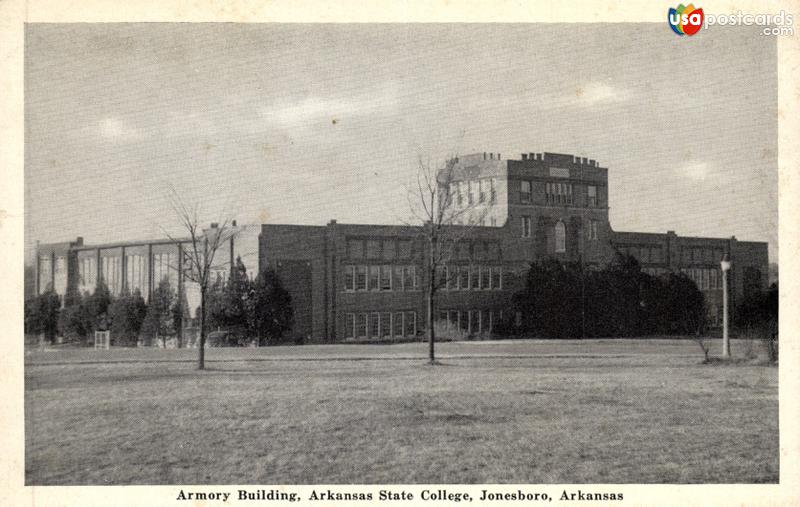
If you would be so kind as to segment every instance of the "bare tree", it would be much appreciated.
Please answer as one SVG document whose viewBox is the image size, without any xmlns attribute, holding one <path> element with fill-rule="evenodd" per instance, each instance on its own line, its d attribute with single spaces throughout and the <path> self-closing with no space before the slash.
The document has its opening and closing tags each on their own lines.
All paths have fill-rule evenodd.
<svg viewBox="0 0 800 507">
<path fill-rule="evenodd" d="M 188 269 L 183 266 L 177 266 L 183 272 L 186 279 L 197 284 L 200 294 L 199 322 L 200 326 L 200 334 L 198 364 L 198 369 L 204 369 L 206 333 L 206 301 L 209 289 L 214 280 L 212 276 L 222 269 L 222 265 L 215 263 L 215 258 L 218 251 L 237 235 L 238 231 L 231 217 L 223 217 L 221 221 L 212 223 L 210 229 L 203 230 L 199 216 L 199 205 L 187 206 L 180 197 L 174 188 L 170 188 L 169 197 L 171 206 L 182 228 L 189 235 L 184 239 L 174 239 L 169 233 L 165 232 L 169 239 L 178 243 L 183 250 L 184 264 Z"/>
<path fill-rule="evenodd" d="M 408 189 L 408 198 L 409 206 L 420 230 L 420 235 L 425 244 L 426 266 L 425 294 L 427 310 L 427 329 L 429 348 L 429 362 L 435 365 L 435 331 L 434 322 L 436 311 L 436 294 L 454 275 L 446 268 L 454 256 L 459 243 L 469 236 L 475 226 L 481 224 L 486 214 L 486 207 L 482 206 L 484 199 L 461 196 L 459 183 L 464 180 L 458 169 L 458 158 L 454 156 L 437 166 L 419 157 L 415 188 Z"/>
</svg>

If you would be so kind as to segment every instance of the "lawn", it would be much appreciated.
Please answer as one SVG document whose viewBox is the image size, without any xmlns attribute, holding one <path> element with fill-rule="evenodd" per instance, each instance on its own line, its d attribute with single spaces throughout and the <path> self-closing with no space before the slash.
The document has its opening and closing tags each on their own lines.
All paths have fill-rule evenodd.
<svg viewBox="0 0 800 507">
<path fill-rule="evenodd" d="M 441 366 L 425 365 L 426 344 L 277 347 L 258 349 L 212 349 L 207 352 L 207 371 L 195 371 L 195 350 L 34 351 L 26 354 L 26 480 L 27 484 L 150 484 L 527 483 L 741 483 L 778 482 L 778 368 L 753 363 L 700 365 L 701 350 L 689 340 L 587 340 L 563 341 L 466 342 L 439 344 Z"/>
</svg>

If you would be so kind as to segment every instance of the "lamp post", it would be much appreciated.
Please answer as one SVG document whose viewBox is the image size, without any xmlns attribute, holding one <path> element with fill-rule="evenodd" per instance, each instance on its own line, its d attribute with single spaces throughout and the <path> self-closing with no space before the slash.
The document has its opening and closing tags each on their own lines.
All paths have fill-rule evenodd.
<svg viewBox="0 0 800 507">
<path fill-rule="evenodd" d="M 728 272 L 731 267 L 731 263 L 727 254 L 726 253 L 720 264 L 722 272 L 723 298 L 723 340 L 722 344 L 723 348 L 722 355 L 723 358 L 730 358 L 729 324 L 728 295 Z"/>
</svg>

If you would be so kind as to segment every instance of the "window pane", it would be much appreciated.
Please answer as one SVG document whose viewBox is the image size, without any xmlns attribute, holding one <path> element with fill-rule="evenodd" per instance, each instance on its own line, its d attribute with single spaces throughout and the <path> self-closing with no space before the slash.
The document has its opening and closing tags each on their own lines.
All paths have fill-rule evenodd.
<svg viewBox="0 0 800 507">
<path fill-rule="evenodd" d="M 398 254 L 400 258 L 406 259 L 410 258 L 412 253 L 411 242 L 410 240 L 400 240 L 398 243 Z"/>
<path fill-rule="evenodd" d="M 392 332 L 393 336 L 398 337 L 403 336 L 403 312 L 395 312 L 392 317 Z"/>
<path fill-rule="evenodd" d="M 459 266 L 459 289 L 464 290 L 469 290 L 469 266 Z"/>
<path fill-rule="evenodd" d="M 344 286 L 345 290 L 351 291 L 355 290 L 355 266 L 345 266 L 344 271 Z"/>
<path fill-rule="evenodd" d="M 392 267 L 388 265 L 382 265 L 381 268 L 381 290 L 391 290 L 392 286 L 391 273 L 392 275 Z"/>
<path fill-rule="evenodd" d="M 380 337 L 386 338 L 391 336 L 391 314 L 387 312 L 380 314 Z"/>
<path fill-rule="evenodd" d="M 357 336 L 362 338 L 367 336 L 367 313 L 358 314 L 357 331 Z"/>
<path fill-rule="evenodd" d="M 379 313 L 371 313 L 369 319 L 369 338 L 375 338 L 379 337 L 379 333 L 380 331 L 379 327 L 380 315 Z"/>
<path fill-rule="evenodd" d="M 485 266 L 480 267 L 481 279 L 481 288 L 486 289 L 491 289 L 491 268 Z"/>
<path fill-rule="evenodd" d="M 412 336 L 416 335 L 416 312 L 405 312 L 404 324 L 405 328 L 405 333 L 404 331 L 405 336 Z"/>
<path fill-rule="evenodd" d="M 396 291 L 403 291 L 403 283 L 404 279 L 403 272 L 403 267 L 398 265 L 399 266 L 394 266 L 393 271 L 393 289 Z"/>
<path fill-rule="evenodd" d="M 345 338 L 354 338 L 355 315 L 351 313 L 347 313 L 345 317 Z"/>
<path fill-rule="evenodd" d="M 356 266 L 355 271 L 356 269 L 356 290 L 367 290 L 367 266 Z"/>
<path fill-rule="evenodd" d="M 379 290 L 380 266 L 369 266 L 369 290 Z"/>
</svg>

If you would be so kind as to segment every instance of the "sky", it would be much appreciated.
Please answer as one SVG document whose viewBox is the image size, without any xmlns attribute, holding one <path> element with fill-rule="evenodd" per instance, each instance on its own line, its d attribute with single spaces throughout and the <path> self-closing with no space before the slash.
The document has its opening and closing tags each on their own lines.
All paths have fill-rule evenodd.
<svg viewBox="0 0 800 507">
<path fill-rule="evenodd" d="M 167 195 L 173 186 L 186 203 L 199 203 L 204 222 L 235 215 L 241 223 L 399 223 L 409 218 L 406 187 L 416 173 L 418 158 L 440 161 L 454 154 L 492 152 L 519 159 L 521 152 L 558 152 L 592 158 L 608 169 L 610 222 L 616 231 L 662 232 L 769 242 L 770 259 L 777 262 L 778 198 L 777 149 L 777 70 L 775 38 L 758 35 L 755 27 L 708 27 L 692 37 L 677 37 L 665 22 L 644 24 L 157 24 L 28 24 L 25 47 L 25 259 L 31 256 L 37 242 L 67 241 L 81 235 L 87 243 L 156 238 L 181 232 Z"/>
</svg>

